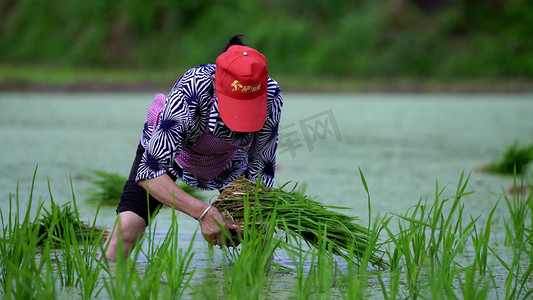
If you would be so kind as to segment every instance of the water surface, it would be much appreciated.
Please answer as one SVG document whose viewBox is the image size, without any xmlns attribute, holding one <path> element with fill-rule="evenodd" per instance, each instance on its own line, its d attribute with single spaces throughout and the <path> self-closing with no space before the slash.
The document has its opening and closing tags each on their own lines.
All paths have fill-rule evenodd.
<svg viewBox="0 0 533 300">
<path fill-rule="evenodd" d="M 286 93 L 280 129 L 280 145 L 278 157 L 277 185 L 293 180 L 306 188 L 306 193 L 323 203 L 348 207 L 344 212 L 360 217 L 362 222 L 368 221 L 367 197 L 358 170 L 363 172 L 370 190 L 373 216 L 394 212 L 404 212 L 419 200 L 434 197 L 437 181 L 440 189 L 447 186 L 445 194 L 454 192 L 461 173 L 471 174 L 469 188 L 474 194 L 465 198 L 466 213 L 476 216 L 486 214 L 498 199 L 504 189 L 512 184 L 512 177 L 480 173 L 473 170 L 501 156 L 507 147 L 516 141 L 526 144 L 533 143 L 533 95 L 484 95 L 298 94 Z M 84 201 L 82 190 L 89 185 L 85 176 L 90 168 L 127 176 L 146 115 L 146 109 L 154 96 L 150 94 L 63 94 L 9 93 L 0 95 L 0 134 L 2 159 L 0 163 L 0 207 L 4 212 L 8 209 L 9 193 L 15 194 L 18 183 L 21 203 L 27 201 L 34 169 L 38 166 L 34 195 L 38 200 L 49 201 L 47 184 L 50 183 L 55 201 L 63 203 L 72 200 L 70 178 L 81 209 L 82 218 L 91 220 L 96 211 L 94 205 Z M 189 239 L 198 227 L 195 221 L 184 215 L 179 216 L 183 240 Z M 106 207 L 99 214 L 98 223 L 102 226 L 111 226 L 115 218 L 114 208 Z M 163 210 L 156 220 L 162 237 L 170 221 L 170 210 Z M 215 197 L 215 193 L 206 193 L 206 198 Z M 206 249 L 204 243 L 199 243 L 198 249 Z M 505 209 L 501 204 L 499 215 Z"/>
</svg>

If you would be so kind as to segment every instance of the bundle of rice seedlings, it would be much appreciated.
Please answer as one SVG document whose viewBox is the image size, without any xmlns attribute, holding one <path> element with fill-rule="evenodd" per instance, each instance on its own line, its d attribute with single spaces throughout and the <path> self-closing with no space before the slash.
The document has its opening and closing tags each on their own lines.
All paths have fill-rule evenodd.
<svg viewBox="0 0 533 300">
<path fill-rule="evenodd" d="M 347 209 L 343 207 L 327 206 L 310 199 L 305 195 L 292 189 L 291 191 L 285 191 L 286 184 L 280 188 L 272 188 L 257 182 L 253 182 L 242 177 L 240 177 L 224 188 L 217 200 L 211 204 L 222 212 L 226 220 L 240 227 L 244 232 L 244 221 L 245 205 L 249 206 L 251 214 L 258 214 L 257 224 L 274 214 L 276 227 L 292 237 L 301 237 L 310 247 L 316 247 L 318 242 L 324 235 L 327 242 L 331 244 L 332 252 L 346 259 L 353 257 L 357 259 L 363 258 L 368 245 L 368 239 L 371 235 L 370 230 L 355 223 L 359 219 L 329 209 Z M 380 250 L 370 249 L 372 252 L 369 262 L 377 267 L 382 264 Z"/>
<path fill-rule="evenodd" d="M 83 190 L 87 196 L 87 200 L 94 203 L 99 203 L 101 200 L 103 205 L 110 205 L 115 206 L 120 202 L 120 198 L 125 184 L 127 180 L 127 178 L 121 175 L 106 172 L 98 170 L 91 170 L 89 176 L 92 177 L 90 182 L 93 187 Z"/>
<path fill-rule="evenodd" d="M 533 144 L 526 146 L 521 146 L 517 143 L 519 142 L 515 142 L 507 148 L 506 151 L 500 159 L 495 161 L 491 163 L 487 166 L 482 169 L 485 171 L 502 174 L 514 174 L 516 171 L 516 174 L 524 174 L 528 169 L 528 167 L 533 160 Z"/>
<path fill-rule="evenodd" d="M 48 233 L 50 235 L 52 242 L 56 246 L 61 244 L 60 241 L 64 237 L 65 233 L 69 228 L 73 227 L 77 239 L 80 240 L 91 236 L 92 230 L 96 236 L 99 232 L 103 231 L 103 238 L 106 238 L 109 234 L 108 230 L 95 228 L 93 231 L 90 225 L 85 224 L 79 220 L 75 210 L 71 206 L 69 202 L 61 206 L 52 200 L 50 210 L 44 208 L 43 214 L 33 225 L 38 233 L 38 244 L 41 245 L 47 240 Z"/>
</svg>

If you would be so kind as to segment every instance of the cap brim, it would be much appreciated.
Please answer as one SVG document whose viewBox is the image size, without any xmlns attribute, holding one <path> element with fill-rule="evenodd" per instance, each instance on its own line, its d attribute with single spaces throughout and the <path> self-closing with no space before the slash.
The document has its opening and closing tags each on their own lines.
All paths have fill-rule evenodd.
<svg viewBox="0 0 533 300">
<path fill-rule="evenodd" d="M 259 130 L 263 127 L 266 120 L 267 110 L 267 95 L 266 93 L 254 99 L 244 100 L 234 99 L 222 94 L 217 94 L 218 107 L 222 119 L 226 126 L 230 128 L 231 130 L 239 132 L 254 132 Z"/>
</svg>

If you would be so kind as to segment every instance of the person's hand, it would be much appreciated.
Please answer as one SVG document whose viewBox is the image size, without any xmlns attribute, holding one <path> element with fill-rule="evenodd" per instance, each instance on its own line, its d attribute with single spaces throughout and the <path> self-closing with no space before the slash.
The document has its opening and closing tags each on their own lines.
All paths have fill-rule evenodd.
<svg viewBox="0 0 533 300">
<path fill-rule="evenodd" d="M 219 211 L 215 207 L 211 207 L 205 215 L 200 222 L 201 231 L 204 238 L 208 243 L 215 245 L 222 246 L 222 245 L 231 246 L 234 244 L 235 246 L 239 245 L 239 228 L 235 225 L 230 222 L 226 221 Z M 220 226 L 226 230 L 232 237 L 232 240 L 229 240 L 224 234 Z"/>
</svg>

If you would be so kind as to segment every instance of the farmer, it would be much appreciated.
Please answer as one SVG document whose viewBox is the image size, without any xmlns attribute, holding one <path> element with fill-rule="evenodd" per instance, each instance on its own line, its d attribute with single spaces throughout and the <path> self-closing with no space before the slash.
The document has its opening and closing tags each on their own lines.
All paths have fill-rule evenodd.
<svg viewBox="0 0 533 300">
<path fill-rule="evenodd" d="M 178 178 L 190 186 L 205 190 L 221 189 L 241 175 L 255 181 L 259 175 L 265 185 L 272 186 L 274 180 L 278 130 L 282 105 L 282 94 L 277 82 L 268 76 L 266 59 L 260 52 L 244 45 L 241 36 L 237 35 L 231 38 L 222 54 L 216 59 L 216 64 L 200 65 L 189 70 L 178 80 L 167 97 L 158 93 L 147 113 L 147 119 L 128 180 L 125 185 L 117 211 L 117 220 L 114 230 L 106 243 L 105 256 L 111 259 L 116 258 L 119 242 L 123 245 L 124 255 L 128 255 L 143 234 L 148 224 L 149 213 L 152 217 L 160 206 L 167 205 L 187 214 L 199 222 L 202 234 L 207 242 L 220 246 L 231 244 L 224 237 L 217 222 L 232 235 L 238 228 L 225 220 L 217 209 L 185 192 L 175 182 Z"/>
</svg>

